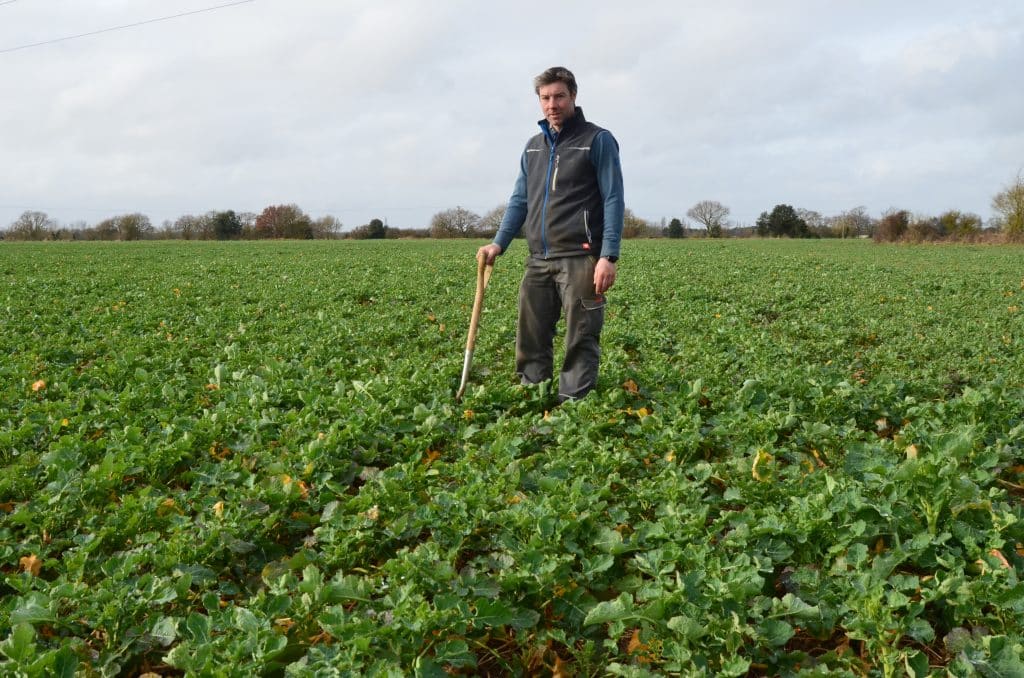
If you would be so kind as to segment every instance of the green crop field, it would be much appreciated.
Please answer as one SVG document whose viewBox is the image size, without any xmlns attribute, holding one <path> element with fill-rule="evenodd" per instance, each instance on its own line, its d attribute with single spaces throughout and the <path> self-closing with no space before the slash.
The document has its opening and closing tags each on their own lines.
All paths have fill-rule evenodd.
<svg viewBox="0 0 1024 678">
<path fill-rule="evenodd" d="M 1022 676 L 1024 664 L 1024 248 L 991 246 L 881 246 L 862 241 L 627 241 L 608 307 L 600 388 L 582 401 L 559 406 L 546 387 L 518 387 L 513 371 L 516 296 L 525 248 L 520 241 L 500 260 L 489 285 L 469 390 L 455 403 L 475 282 L 474 241 L 2 244 L 0 259 L 0 676 L 422 675 Z"/>
</svg>

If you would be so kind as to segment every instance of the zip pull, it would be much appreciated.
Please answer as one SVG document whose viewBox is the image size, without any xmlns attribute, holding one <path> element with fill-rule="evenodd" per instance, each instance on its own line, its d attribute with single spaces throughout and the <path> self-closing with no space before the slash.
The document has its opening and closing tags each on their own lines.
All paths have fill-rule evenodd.
<svg viewBox="0 0 1024 678">
<path fill-rule="evenodd" d="M 559 165 L 560 155 L 556 154 L 555 159 L 555 164 L 552 176 L 551 190 L 552 192 L 556 191 L 558 170 Z"/>
</svg>

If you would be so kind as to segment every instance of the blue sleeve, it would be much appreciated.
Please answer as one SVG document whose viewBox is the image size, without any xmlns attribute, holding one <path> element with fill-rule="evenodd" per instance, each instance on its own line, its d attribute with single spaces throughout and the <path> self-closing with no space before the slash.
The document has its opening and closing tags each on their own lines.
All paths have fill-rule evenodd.
<svg viewBox="0 0 1024 678">
<path fill-rule="evenodd" d="M 503 254 L 512 241 L 519 232 L 527 217 L 527 188 L 525 151 L 521 159 L 519 174 L 516 181 L 504 215 L 493 242 L 501 247 Z"/>
<path fill-rule="evenodd" d="M 591 146 L 591 158 L 597 173 L 597 178 L 604 204 L 604 225 L 602 249 L 600 256 L 619 256 L 621 239 L 624 223 L 624 202 L 623 183 L 618 144 L 610 132 L 604 130 L 597 134 Z"/>
</svg>

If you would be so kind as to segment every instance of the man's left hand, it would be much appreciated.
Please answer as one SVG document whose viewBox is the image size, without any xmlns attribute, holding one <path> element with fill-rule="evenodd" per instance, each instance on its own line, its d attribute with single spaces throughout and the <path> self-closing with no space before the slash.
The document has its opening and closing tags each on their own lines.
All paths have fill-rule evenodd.
<svg viewBox="0 0 1024 678">
<path fill-rule="evenodd" d="M 599 294 L 603 294 L 613 286 L 616 278 L 616 264 L 603 257 L 599 258 L 595 266 L 594 281 L 595 291 Z"/>
</svg>

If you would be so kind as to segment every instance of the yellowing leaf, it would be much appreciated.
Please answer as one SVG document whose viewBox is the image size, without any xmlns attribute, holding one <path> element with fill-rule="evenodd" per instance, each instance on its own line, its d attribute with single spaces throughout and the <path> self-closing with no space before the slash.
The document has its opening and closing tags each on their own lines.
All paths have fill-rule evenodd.
<svg viewBox="0 0 1024 678">
<path fill-rule="evenodd" d="M 231 449 L 222 443 L 214 442 L 210 448 L 210 455 L 216 459 L 222 461 L 231 455 Z"/>
<path fill-rule="evenodd" d="M 20 558 L 19 563 L 22 571 L 28 573 L 34 577 L 39 575 L 42 565 L 42 561 L 34 554 Z"/>
<path fill-rule="evenodd" d="M 1008 570 L 1012 570 L 1012 567 L 1006 558 L 1003 554 L 999 549 L 994 548 L 989 551 L 989 554 L 997 559 L 1002 567 Z"/>
<path fill-rule="evenodd" d="M 176 513 L 180 514 L 181 510 L 177 506 L 175 500 L 172 498 L 168 498 L 163 500 L 156 510 L 156 516 L 163 517 L 171 513 Z"/>
<path fill-rule="evenodd" d="M 773 456 L 762 449 L 759 449 L 752 464 L 752 476 L 755 480 L 762 481 L 766 479 L 758 472 L 758 466 L 763 462 L 769 462 L 773 460 Z"/>
<path fill-rule="evenodd" d="M 629 379 L 622 384 L 623 388 L 628 392 L 632 394 L 637 394 L 639 390 L 638 386 L 634 380 Z"/>
<path fill-rule="evenodd" d="M 820 468 L 824 468 L 828 466 L 821 457 L 820 452 L 816 448 L 812 448 L 812 454 L 817 464 Z"/>
<path fill-rule="evenodd" d="M 224 508 L 224 501 L 219 501 L 213 505 L 213 511 L 217 517 L 220 518 L 223 516 Z"/>
<path fill-rule="evenodd" d="M 40 379 L 36 381 L 32 384 L 31 388 L 33 392 L 38 392 L 46 388 L 47 384 L 45 380 Z"/>
<path fill-rule="evenodd" d="M 641 630 L 637 628 L 632 631 L 627 647 L 627 654 L 633 654 L 641 652 L 647 649 L 641 640 Z"/>
</svg>

